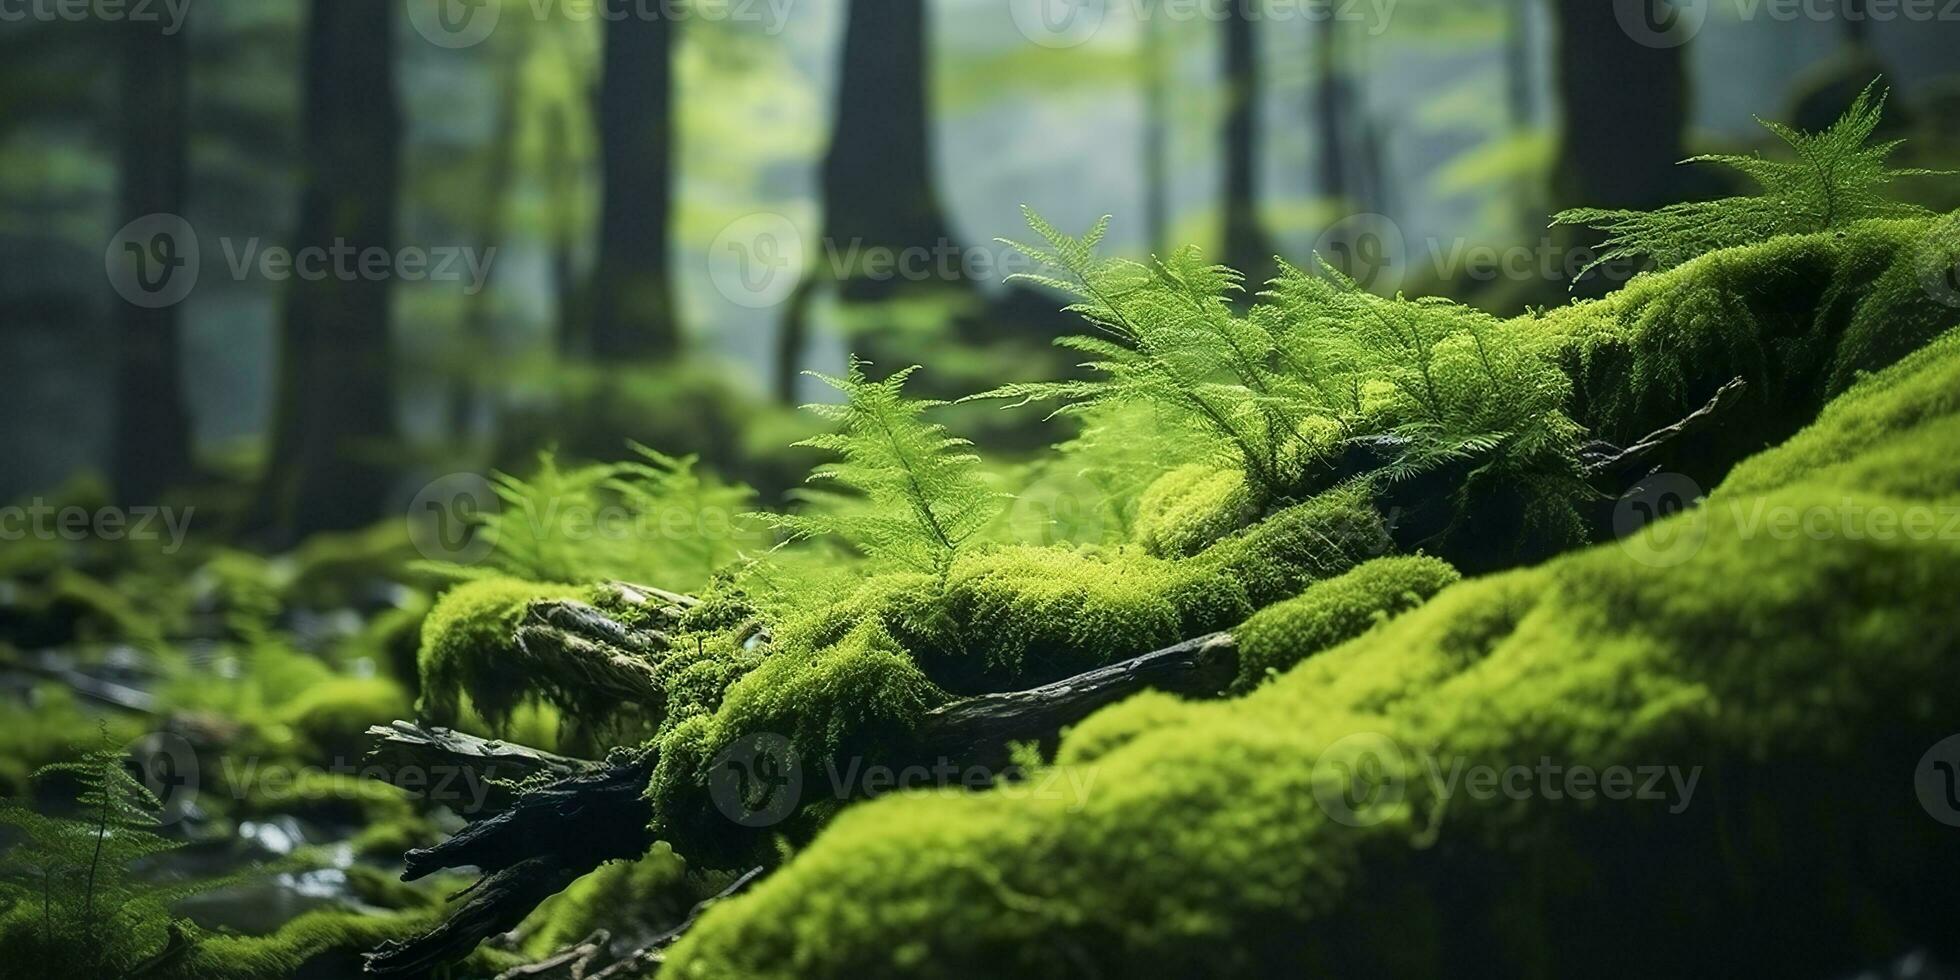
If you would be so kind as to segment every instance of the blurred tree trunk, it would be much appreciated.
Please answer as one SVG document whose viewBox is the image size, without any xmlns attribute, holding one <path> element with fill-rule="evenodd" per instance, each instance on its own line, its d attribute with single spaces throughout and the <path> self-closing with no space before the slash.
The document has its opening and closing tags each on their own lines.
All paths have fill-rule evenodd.
<svg viewBox="0 0 1960 980">
<path fill-rule="evenodd" d="M 1690 197 L 1691 182 L 1679 162 L 1687 155 L 1684 144 L 1689 98 L 1682 46 L 1652 46 L 1638 42 L 1618 23 L 1614 4 L 1596 0 L 1553 0 L 1553 14 L 1560 41 L 1555 61 L 1561 140 L 1555 163 L 1553 198 L 1558 207 L 1654 208 Z M 1566 233 L 1568 242 L 1591 240 L 1593 232 Z"/>
<path fill-rule="evenodd" d="M 1257 34 L 1248 4 L 1235 3 L 1224 23 L 1223 68 L 1227 109 L 1223 129 L 1224 153 L 1223 207 L 1224 215 L 1224 262 L 1246 275 L 1248 284 L 1255 288 L 1272 276 L 1276 251 L 1259 220 L 1259 169 L 1262 93 Z"/>
<path fill-rule="evenodd" d="M 588 339 L 592 356 L 599 360 L 672 358 L 681 348 L 670 267 L 674 139 L 672 84 L 673 23 L 667 16 L 620 16 L 606 22 L 598 120 L 601 144 L 602 192 L 598 257 L 591 294 L 592 320 Z"/>
<path fill-rule="evenodd" d="M 580 174 L 570 151 L 575 123 L 571 112 L 563 106 L 555 106 L 548 113 L 549 131 L 546 168 L 550 189 L 551 239 L 551 276 L 555 319 L 554 332 L 556 349 L 561 357 L 571 358 L 587 356 L 590 352 L 586 334 L 589 323 L 582 306 L 584 290 L 577 271 L 579 188 Z"/>
<path fill-rule="evenodd" d="M 775 389 L 784 402 L 794 401 L 796 382 L 807 340 L 809 306 L 822 279 L 838 276 L 841 298 L 850 303 L 882 300 L 913 284 L 898 276 L 871 278 L 860 269 L 831 269 L 831 254 L 841 257 L 952 247 L 952 235 L 935 188 L 929 124 L 927 12 L 924 0 L 854 0 L 845 32 L 832 135 L 822 171 L 823 234 L 806 250 L 811 280 L 801 283 L 787 304 L 778 342 Z M 971 285 L 959 280 L 933 284 L 953 291 L 969 289 Z"/>
<path fill-rule="evenodd" d="M 170 486 L 190 476 L 193 469 L 192 431 L 181 382 L 179 304 L 148 308 L 125 302 L 118 309 L 118 348 L 111 473 L 117 499 L 127 503 L 155 501 Z M 119 226 L 153 214 L 183 215 L 187 193 L 189 120 L 189 53 L 183 30 L 165 32 L 161 22 L 147 23 L 133 20 L 120 25 Z"/>
<path fill-rule="evenodd" d="M 1535 0 L 1510 0 L 1505 31 L 1504 54 L 1507 117 L 1513 134 L 1522 139 L 1538 125 L 1533 56 L 1536 46 L 1531 23 Z M 1542 206 L 1542 193 L 1533 180 L 1525 180 L 1517 189 L 1517 233 L 1524 239 L 1536 238 L 1549 219 Z"/>
<path fill-rule="evenodd" d="M 491 154 L 483 180 L 481 205 L 484 209 L 479 228 L 478 248 L 502 248 L 508 230 L 509 200 L 516 175 L 518 131 L 518 107 L 521 91 L 519 68 L 500 59 L 493 70 L 498 74 L 497 115 L 490 142 Z M 463 373 L 452 381 L 449 411 L 451 432 L 461 439 L 470 438 L 481 401 L 476 375 L 495 340 L 492 334 L 497 311 L 496 294 L 491 285 L 496 266 L 494 262 L 485 267 L 485 278 L 476 294 L 467 298 L 461 335 L 467 348 L 460 366 Z"/>
<path fill-rule="evenodd" d="M 1144 192 L 1145 230 L 1147 249 L 1153 252 L 1165 248 L 1169 233 L 1169 199 L 1168 156 L 1169 111 L 1168 68 L 1165 58 L 1163 30 L 1160 23 L 1158 6 L 1147 8 L 1151 12 L 1143 26 L 1142 67 L 1144 95 L 1142 147 Z"/>
<path fill-rule="evenodd" d="M 1348 114 L 1353 101 L 1341 61 L 1338 23 L 1332 16 L 1313 21 L 1315 66 L 1315 81 L 1312 122 L 1317 133 L 1318 165 L 1316 186 L 1320 197 L 1347 207 L 1351 202 L 1352 194 L 1347 168 L 1347 160 L 1350 155 Z"/>
<path fill-rule="evenodd" d="M 381 458 L 394 444 L 397 430 L 392 379 L 390 276 L 360 275 L 360 257 L 374 249 L 392 253 L 400 192 L 400 121 L 394 84 L 393 25 L 400 12 L 391 0 L 313 0 L 308 29 L 304 80 L 303 149 L 306 168 L 294 250 L 326 249 L 328 274 L 313 281 L 297 275 L 287 284 L 272 444 L 253 524 L 276 538 L 362 526 L 379 516 L 392 474 Z"/>
</svg>

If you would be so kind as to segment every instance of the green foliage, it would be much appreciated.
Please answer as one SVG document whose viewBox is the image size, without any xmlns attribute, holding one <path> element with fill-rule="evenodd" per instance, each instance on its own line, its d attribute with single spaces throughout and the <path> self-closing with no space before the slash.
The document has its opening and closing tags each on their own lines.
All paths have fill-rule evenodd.
<svg viewBox="0 0 1960 980">
<path fill-rule="evenodd" d="M 77 761 L 51 764 L 34 774 L 37 779 L 61 777 L 77 785 L 77 815 L 71 819 L 47 816 L 11 803 L 0 804 L 0 826 L 16 832 L 21 838 L 0 855 L 0 956 L 14 963 L 31 963 L 52 975 L 97 976 L 123 975 L 163 947 L 174 924 L 169 903 L 215 884 L 167 887 L 145 883 L 136 877 L 133 865 L 177 846 L 154 833 L 159 824 L 160 800 L 126 770 L 124 753 L 113 746 L 104 728 L 101 743 Z"/>
<path fill-rule="evenodd" d="M 862 504 L 790 515 L 762 515 L 795 538 L 829 535 L 841 537 L 874 559 L 923 571 L 943 574 L 962 545 L 986 527 L 1000 511 L 1005 496 L 990 489 L 980 477 L 978 456 L 969 451 L 971 442 L 946 435 L 943 426 L 923 421 L 922 413 L 942 403 L 904 398 L 902 387 L 917 367 L 903 369 L 876 383 L 864 375 L 865 363 L 854 359 L 845 378 L 814 375 L 846 395 L 844 404 L 814 404 L 805 408 L 837 426 L 839 431 L 814 436 L 798 445 L 838 454 L 841 459 L 812 473 L 811 481 L 826 481 L 863 496 Z"/>
<path fill-rule="evenodd" d="M 1901 142 L 1869 142 L 1880 123 L 1887 96 L 1875 79 L 1832 126 L 1819 133 L 1805 133 L 1772 121 L 1758 120 L 1795 152 L 1794 161 L 1774 161 L 1755 156 L 1702 155 L 1688 161 L 1712 163 L 1734 169 L 1760 186 L 1760 195 L 1673 204 L 1652 212 L 1587 208 L 1568 210 L 1555 216 L 1554 225 L 1589 226 L 1608 233 L 1595 258 L 1580 274 L 1609 262 L 1647 257 L 1664 270 L 1706 253 L 1784 235 L 1822 232 L 1870 218 L 1922 217 L 1931 214 L 1923 208 L 1885 199 L 1886 185 L 1901 177 L 1941 175 L 1937 170 L 1888 168 L 1886 162 Z"/>
<path fill-rule="evenodd" d="M 1743 467 L 1701 507 L 1654 528 L 1651 538 L 1699 545 L 1662 570 L 1629 557 L 1640 542 L 1596 547 L 1536 567 L 1457 584 L 1420 607 L 1323 653 L 1319 630 L 1264 630 L 1265 654 L 1304 662 L 1241 699 L 1212 704 L 1147 694 L 1096 715 L 1065 737 L 1055 765 L 1091 788 L 1079 796 L 903 794 L 852 808 L 756 890 L 711 910 L 672 952 L 667 968 L 687 976 L 819 977 L 962 974 L 962 963 L 1020 975 L 1572 976 L 1596 972 L 1604 954 L 1622 974 L 1681 973 L 1680 949 L 1697 949 L 1696 975 L 1726 975 L 1734 962 L 1766 974 L 1803 973 L 1821 962 L 1872 962 L 1939 930 L 1955 899 L 1956 838 L 1921 810 L 1898 768 L 1950 733 L 1960 694 L 1948 680 L 1960 648 L 1947 622 L 1960 545 L 1939 533 L 1846 533 L 1827 542 L 1768 532 L 1762 511 L 1947 512 L 1960 503 L 1960 342 L 1950 338 L 1853 389 L 1807 432 Z M 1670 767 L 1662 800 L 1539 789 L 1541 759 L 1571 771 Z M 1479 794 L 1451 773 L 1526 771 L 1531 791 Z M 1766 900 L 1775 914 L 1742 923 L 1726 912 Z M 1600 907 L 1602 882 L 1624 899 Z"/>
<path fill-rule="evenodd" d="M 1557 503 L 1584 493 L 1575 478 L 1579 427 L 1564 413 L 1571 386 L 1556 362 L 1557 350 L 1525 322 L 1502 320 L 1444 300 L 1375 297 L 1325 264 L 1315 275 L 1288 266 L 1249 315 L 1235 314 L 1230 299 L 1243 288 L 1236 272 L 1204 263 L 1190 247 L 1150 265 L 1095 256 L 1106 221 L 1079 239 L 1067 236 L 1031 212 L 1028 219 L 1047 246 L 1016 245 L 1058 273 L 1031 278 L 1083 298 L 1073 307 L 1100 335 L 1061 338 L 1059 344 L 1091 355 L 1089 379 L 1010 384 L 976 398 L 1063 401 L 1059 413 L 1088 412 L 1113 406 L 1148 405 L 1170 426 L 1201 436 L 1215 454 L 1208 460 L 1177 460 L 1243 472 L 1252 507 L 1316 492 L 1333 480 L 1358 475 L 1393 483 L 1455 462 L 1474 468 L 1458 506 L 1468 511 L 1477 482 L 1506 483 Z M 1348 472 L 1345 457 L 1358 449 L 1382 458 L 1359 473 Z M 1152 545 L 1187 552 L 1203 539 L 1167 540 L 1151 528 Z"/>
<path fill-rule="evenodd" d="M 672 457 L 633 442 L 636 461 L 562 468 L 552 453 L 540 453 L 537 469 L 529 479 L 497 472 L 492 487 L 502 506 L 470 517 L 492 546 L 485 565 L 439 565 L 447 573 L 460 578 L 511 577 L 537 581 L 589 582 L 626 580 L 683 590 L 702 588 L 714 572 L 737 557 L 742 543 L 762 544 L 762 536 L 741 518 L 752 504 L 752 492 L 698 471 L 698 457 Z"/>
</svg>

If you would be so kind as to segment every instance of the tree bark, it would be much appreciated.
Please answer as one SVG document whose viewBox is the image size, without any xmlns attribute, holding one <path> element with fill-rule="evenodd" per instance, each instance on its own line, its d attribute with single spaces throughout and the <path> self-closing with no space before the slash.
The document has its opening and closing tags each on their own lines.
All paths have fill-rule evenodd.
<svg viewBox="0 0 1960 980">
<path fill-rule="evenodd" d="M 180 304 L 151 308 L 126 302 L 118 310 L 118 350 L 111 472 L 116 498 L 126 503 L 155 502 L 167 488 L 189 477 L 193 469 L 193 438 L 181 380 L 180 351 Z M 189 51 L 183 30 L 167 31 L 162 22 L 146 23 L 134 19 L 121 25 L 119 164 L 120 226 L 154 214 L 183 215 L 187 196 L 189 120 Z"/>
<path fill-rule="evenodd" d="M 400 193 L 400 120 L 395 91 L 392 40 L 398 8 L 385 0 L 315 0 L 311 7 L 304 84 L 304 147 L 307 164 L 294 251 L 318 249 L 328 256 L 325 276 L 295 275 L 286 288 L 275 417 L 269 460 L 259 497 L 257 523 L 279 544 L 314 531 L 352 529 L 374 520 L 390 487 L 391 471 L 377 457 L 395 443 L 397 428 L 391 354 L 391 284 L 389 276 L 362 274 L 362 256 L 392 252 Z"/>
<path fill-rule="evenodd" d="M 1234 2 L 1231 16 L 1225 19 L 1223 29 L 1223 67 L 1226 109 L 1222 132 L 1224 160 L 1222 195 L 1224 218 L 1224 262 L 1244 274 L 1254 288 L 1272 276 L 1276 252 L 1259 219 L 1260 196 L 1258 174 L 1261 143 L 1261 112 L 1263 104 L 1257 33 L 1248 4 Z"/>
<path fill-rule="evenodd" d="M 590 300 L 593 314 L 589 338 L 592 355 L 598 360 L 672 358 L 682 347 L 671 278 L 669 238 L 673 214 L 674 142 L 672 76 L 673 24 L 668 17 L 634 14 L 606 22 L 599 110 L 603 191 L 598 258 Z M 610 0 L 608 7 L 619 8 L 622 0 Z"/>
<path fill-rule="evenodd" d="M 1692 197 L 1693 181 L 1678 164 L 1687 155 L 1684 146 L 1689 97 L 1683 46 L 1651 46 L 1635 40 L 1619 22 L 1615 4 L 1594 0 L 1553 0 L 1553 14 L 1560 41 L 1555 61 L 1559 106 L 1560 144 L 1555 163 L 1553 196 L 1556 206 L 1651 209 Z M 1577 229 L 1559 230 L 1559 243 L 1568 249 L 1582 246 L 1590 233 Z M 1607 284 L 1592 276 L 1582 291 L 1600 292 Z"/>
<path fill-rule="evenodd" d="M 810 250 L 811 270 L 788 305 L 780 329 L 774 387 L 782 401 L 792 403 L 808 337 L 808 307 L 819 284 L 835 277 L 845 302 L 871 302 L 889 298 L 906 288 L 921 285 L 896 276 L 870 277 L 861 269 L 829 269 L 829 255 L 905 254 L 909 250 L 949 247 L 954 240 L 936 188 L 930 127 L 928 13 L 924 0 L 853 0 L 845 32 L 832 131 L 820 178 L 824 231 Z M 962 291 L 971 284 L 957 281 L 931 284 Z"/>
</svg>

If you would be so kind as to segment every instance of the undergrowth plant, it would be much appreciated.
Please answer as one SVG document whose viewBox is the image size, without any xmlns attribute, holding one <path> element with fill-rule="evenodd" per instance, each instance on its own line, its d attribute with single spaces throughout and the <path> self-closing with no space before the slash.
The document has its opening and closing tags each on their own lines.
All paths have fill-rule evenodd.
<svg viewBox="0 0 1960 980">
<path fill-rule="evenodd" d="M 124 757 L 103 732 L 101 743 L 77 761 L 50 765 L 35 773 L 36 780 L 66 776 L 79 788 L 76 816 L 68 818 L 44 815 L 19 804 L 0 803 L 0 825 L 18 838 L 0 855 L 0 944 L 17 963 L 34 963 L 48 975 L 100 977 L 140 975 L 141 965 L 189 928 L 170 912 L 171 903 L 226 883 L 208 880 L 189 884 L 159 884 L 140 880 L 134 866 L 178 846 L 156 834 L 162 802 L 126 770 Z"/>
<path fill-rule="evenodd" d="M 1089 378 L 1004 385 L 974 398 L 1062 402 L 1056 413 L 1100 416 L 1107 410 L 1148 407 L 1166 427 L 1212 446 L 1211 464 L 1243 473 L 1257 506 L 1310 496 L 1348 478 L 1403 481 L 1454 461 L 1474 468 L 1465 486 L 1487 477 L 1509 477 L 1557 499 L 1582 493 L 1575 478 L 1580 427 L 1564 413 L 1571 387 L 1550 346 L 1527 326 L 1444 300 L 1375 296 L 1322 262 L 1312 273 L 1287 265 L 1257 306 L 1241 316 L 1229 299 L 1244 288 L 1237 272 L 1205 263 L 1191 247 L 1148 264 L 1096 255 L 1108 219 L 1080 238 L 1067 236 L 1030 210 L 1028 221 L 1046 245 L 1012 244 L 1055 271 L 1026 277 L 1082 298 L 1074 307 L 1097 334 L 1062 337 L 1056 343 L 1090 355 Z"/>
<path fill-rule="evenodd" d="M 763 540 L 743 518 L 753 504 L 753 491 L 701 471 L 696 456 L 672 457 L 637 443 L 628 443 L 637 458 L 624 462 L 563 467 L 552 452 L 540 453 L 538 468 L 528 479 L 499 472 L 491 483 L 500 508 L 466 516 L 492 546 L 481 565 L 437 564 L 436 569 L 457 578 L 514 577 L 543 582 L 589 582 L 620 579 L 679 589 L 699 589 L 715 571 L 737 558 L 744 544 Z"/>
<path fill-rule="evenodd" d="M 1773 160 L 1754 155 L 1699 155 L 1686 163 L 1711 163 L 1735 170 L 1759 185 L 1761 193 L 1709 201 L 1676 203 L 1654 211 L 1583 208 L 1559 212 L 1552 224 L 1595 228 L 1607 234 L 1595 257 L 1581 272 L 1581 276 L 1605 263 L 1646 258 L 1664 270 L 1711 251 L 1785 235 L 1826 231 L 1864 219 L 1930 216 L 1928 209 L 1884 197 L 1885 186 L 1901 177 L 1948 175 L 1931 169 L 1890 169 L 1885 162 L 1904 141 L 1870 142 L 1883 114 L 1887 94 L 1876 79 L 1862 91 L 1842 117 L 1821 133 L 1806 133 L 1773 121 L 1757 119 L 1795 152 L 1794 160 Z"/>
<path fill-rule="evenodd" d="M 926 421 L 922 415 L 942 402 L 905 398 L 902 388 L 917 366 L 899 370 L 882 381 L 871 381 L 865 374 L 866 363 L 854 358 L 844 378 L 812 374 L 844 394 L 844 403 L 806 405 L 807 410 L 836 425 L 838 430 L 806 439 L 797 445 L 837 453 L 839 461 L 813 471 L 809 480 L 839 487 L 855 496 L 799 513 L 756 515 L 797 539 L 824 536 L 841 538 L 874 560 L 943 575 L 961 547 L 990 524 L 1003 507 L 1007 496 L 988 487 L 969 441 L 948 435 L 943 426 Z"/>
</svg>

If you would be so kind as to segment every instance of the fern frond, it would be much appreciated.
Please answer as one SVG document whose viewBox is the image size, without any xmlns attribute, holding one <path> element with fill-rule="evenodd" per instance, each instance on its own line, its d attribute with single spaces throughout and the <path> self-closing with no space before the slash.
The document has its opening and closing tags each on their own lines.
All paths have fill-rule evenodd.
<svg viewBox="0 0 1960 980">
<path fill-rule="evenodd" d="M 855 492 L 862 505 L 824 508 L 788 515 L 756 515 L 794 538 L 833 536 L 842 538 L 870 556 L 929 571 L 944 572 L 959 547 L 985 527 L 1001 509 L 1007 496 L 993 491 L 980 476 L 980 461 L 969 441 L 948 435 L 943 426 L 924 420 L 924 412 L 944 403 L 906 398 L 902 389 L 917 367 L 903 368 L 881 381 L 871 381 L 864 372 L 867 363 L 853 358 L 845 378 L 811 374 L 845 394 L 844 403 L 806 406 L 813 413 L 838 424 L 839 430 L 804 440 L 797 445 L 835 453 L 840 459 L 813 472 L 810 478 Z M 1047 393 L 1030 384 L 1019 398 L 1047 397 Z"/>
<path fill-rule="evenodd" d="M 1790 146 L 1796 159 L 1781 162 L 1756 156 L 1702 155 L 1683 162 L 1715 164 L 1740 172 L 1760 186 L 1760 194 L 1712 201 L 1679 203 L 1651 211 L 1586 208 L 1566 210 L 1553 217 L 1553 225 L 1590 227 L 1606 233 L 1593 260 L 1581 271 L 1580 277 L 1609 262 L 1647 259 L 1663 270 L 1709 252 L 1783 235 L 1822 232 L 1865 219 L 1920 216 L 1929 213 L 1919 206 L 1888 200 L 1883 193 L 1888 184 L 1901 177 L 1942 175 L 1938 171 L 1888 168 L 1885 163 L 1900 142 L 1869 142 L 1881 120 L 1887 95 L 1875 79 L 1833 125 L 1820 133 L 1805 133 L 1788 126 L 1759 119 L 1760 123 Z"/>
</svg>

